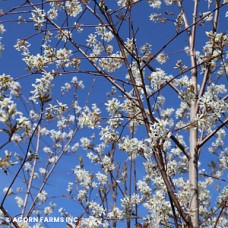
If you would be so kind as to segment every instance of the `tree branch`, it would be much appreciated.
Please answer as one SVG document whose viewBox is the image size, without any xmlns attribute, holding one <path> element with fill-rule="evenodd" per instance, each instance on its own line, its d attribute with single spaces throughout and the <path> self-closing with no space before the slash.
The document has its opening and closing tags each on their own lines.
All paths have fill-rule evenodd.
<svg viewBox="0 0 228 228">
<path fill-rule="evenodd" d="M 200 142 L 198 143 L 197 147 L 200 148 L 201 147 L 212 137 L 224 126 L 228 123 L 228 117 L 224 122 L 213 131 L 205 138 Z"/>
</svg>

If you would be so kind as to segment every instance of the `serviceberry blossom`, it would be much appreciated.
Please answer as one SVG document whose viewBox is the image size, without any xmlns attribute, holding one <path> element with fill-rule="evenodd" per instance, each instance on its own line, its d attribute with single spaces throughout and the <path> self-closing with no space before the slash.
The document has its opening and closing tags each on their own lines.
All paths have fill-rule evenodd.
<svg viewBox="0 0 228 228">
<path fill-rule="evenodd" d="M 74 76 L 71 81 L 72 86 L 78 90 L 80 89 L 84 89 L 85 87 L 85 86 L 82 80 L 77 80 L 79 79 L 75 76 Z"/>
<path fill-rule="evenodd" d="M 41 26 L 42 28 L 44 21 L 45 23 L 45 15 L 46 15 L 45 11 L 38 8 L 34 8 L 36 9 L 32 11 L 30 19 L 34 22 L 35 22 L 34 27 L 35 25 L 36 29 L 41 29 Z"/>
<path fill-rule="evenodd" d="M 162 64 L 166 63 L 168 59 L 168 55 L 167 55 L 164 53 L 160 53 L 156 58 L 157 61 L 161 64 Z"/>
<path fill-rule="evenodd" d="M 89 205 L 90 210 L 91 208 L 92 214 L 96 217 L 100 217 L 104 214 L 104 210 L 102 206 L 101 206 L 96 202 L 90 202 Z"/>
<path fill-rule="evenodd" d="M 106 173 L 110 171 L 110 172 L 114 170 L 115 168 L 115 164 L 113 164 L 113 161 L 112 163 L 111 158 L 105 155 L 102 160 L 101 162 L 102 166 L 102 168 L 104 171 Z"/>
<path fill-rule="evenodd" d="M 128 54 L 133 52 L 134 50 L 134 41 L 132 37 L 131 39 L 129 38 L 128 37 L 124 44 L 126 49 L 127 49 L 126 53 L 128 56 Z"/>
<path fill-rule="evenodd" d="M 79 190 L 77 196 L 77 200 L 80 202 L 82 202 L 86 200 L 86 190 Z"/>
<path fill-rule="evenodd" d="M 165 0 L 163 1 L 167 4 L 165 5 L 170 5 L 174 2 L 176 1 L 172 0 Z"/>
<path fill-rule="evenodd" d="M 161 89 L 161 87 L 167 83 L 171 78 L 172 80 L 172 76 L 165 75 L 167 74 L 160 68 L 156 68 L 156 71 L 151 73 L 152 74 L 148 77 L 151 83 L 151 87 L 155 90 Z"/>
<path fill-rule="evenodd" d="M 58 15 L 58 10 L 54 8 L 51 8 L 48 12 L 47 10 L 47 14 L 48 18 L 53 19 L 51 20 L 56 19 L 57 19 Z"/>
<path fill-rule="evenodd" d="M 149 5 L 153 8 L 160 8 L 162 3 L 160 0 L 148 0 Z"/>
<path fill-rule="evenodd" d="M 15 198 L 17 205 L 19 208 L 23 207 L 23 204 L 24 202 L 22 198 L 18 196 L 15 197 Z"/>
<path fill-rule="evenodd" d="M 57 66 L 63 67 L 66 66 L 67 68 L 68 64 L 68 63 L 72 54 L 72 51 L 65 48 L 61 48 L 57 50 L 56 53 L 56 60 Z"/>
<path fill-rule="evenodd" d="M 1 36 L 0 39 L 0 54 L 3 52 L 4 48 L 4 46 L 1 42 Z"/>
<path fill-rule="evenodd" d="M 137 0 L 132 0 L 134 1 L 130 2 L 127 0 L 118 0 L 117 3 L 119 6 L 125 7 L 129 5 L 131 2 L 131 4 L 135 2 L 137 2 Z"/>
<path fill-rule="evenodd" d="M 78 142 L 74 144 L 71 148 L 72 152 L 76 152 L 78 149 L 80 145 Z"/>
<path fill-rule="evenodd" d="M 100 140 L 102 140 L 105 142 L 103 143 L 108 143 L 114 141 L 118 141 L 119 137 L 119 135 L 117 131 L 116 131 L 112 128 L 108 126 L 104 127 L 106 128 L 101 128 L 101 130 L 99 134 L 100 134 Z"/>
<path fill-rule="evenodd" d="M 10 195 L 14 193 L 13 192 L 12 188 L 9 189 L 9 192 L 7 187 L 6 186 L 3 190 L 4 193 L 6 193 L 8 191 L 8 193 L 6 194 Z"/>
<path fill-rule="evenodd" d="M 37 198 L 38 196 L 39 201 L 42 203 L 46 202 L 47 198 L 47 192 L 43 190 L 39 193 L 38 192 Z"/>
<path fill-rule="evenodd" d="M 114 209 L 113 207 L 109 213 L 108 213 L 107 217 L 111 219 L 121 220 L 122 219 L 124 215 L 123 211 L 116 207 L 114 207 Z"/>
<path fill-rule="evenodd" d="M 221 169 L 222 170 L 226 170 L 228 167 L 228 150 L 227 147 L 224 151 L 223 150 L 219 156 L 219 165 Z"/>
<path fill-rule="evenodd" d="M 72 192 L 73 186 L 73 182 L 69 182 L 67 186 L 67 190 L 70 194 Z"/>
<path fill-rule="evenodd" d="M 85 137 L 83 137 L 80 139 L 81 145 L 83 148 L 83 149 L 87 150 L 87 149 L 91 148 L 91 140 Z"/>
<path fill-rule="evenodd" d="M 108 182 L 108 178 L 107 175 L 103 174 L 99 172 L 96 174 L 96 178 L 97 178 L 99 183 L 103 185 L 107 183 Z"/>
<path fill-rule="evenodd" d="M 0 34 L 2 34 L 6 31 L 4 25 L 2 24 L 0 24 Z M 1 42 L 2 36 L 0 36 L 0 55 L 4 49 L 4 46 Z"/>
<path fill-rule="evenodd" d="M 25 167 L 24 168 L 26 172 L 30 172 L 31 170 L 31 164 L 27 162 L 26 164 L 25 162 Z"/>
<path fill-rule="evenodd" d="M 90 57 L 97 57 L 101 54 L 104 49 L 103 45 L 101 43 L 97 43 L 93 45 L 92 54 L 91 52 Z M 91 58 L 91 61 L 96 62 L 97 62 L 98 59 L 96 58 Z"/>
<path fill-rule="evenodd" d="M 97 28 L 96 26 L 96 34 L 98 34 L 101 38 L 102 39 L 107 42 L 110 42 L 113 38 L 114 37 L 112 32 L 107 30 L 106 27 L 102 26 L 98 26 Z"/>
<path fill-rule="evenodd" d="M 49 163 L 56 163 L 58 159 L 58 156 L 54 156 L 48 159 Z"/>
<path fill-rule="evenodd" d="M 53 75 L 49 73 L 47 73 L 43 75 L 42 78 L 37 78 L 36 80 L 36 84 L 32 84 L 32 85 L 34 88 L 33 92 L 32 90 L 31 93 L 30 100 L 34 102 L 34 103 L 38 103 L 39 99 L 40 100 L 44 102 L 48 100 L 46 99 L 49 99 L 51 95 L 52 80 L 54 79 Z"/>
<path fill-rule="evenodd" d="M 128 155 L 129 159 L 134 159 L 141 154 L 143 154 L 146 149 L 145 143 L 135 138 L 130 139 L 127 137 L 123 137 L 122 140 L 124 142 L 119 143 L 119 149 L 125 151 Z"/>
<path fill-rule="evenodd" d="M 15 96 L 16 96 L 16 97 L 20 95 L 21 91 L 20 90 L 21 86 L 20 86 L 19 82 L 13 80 L 13 78 L 9 75 L 3 74 L 1 75 L 0 76 L 0 97 L 2 100 L 2 97 L 7 90 L 11 91 L 10 92 L 10 95 Z"/>
<path fill-rule="evenodd" d="M 76 176 L 77 180 L 78 180 L 80 185 L 85 188 L 88 189 L 89 189 L 91 184 L 92 184 L 92 181 L 91 176 L 89 172 L 83 169 L 79 166 L 76 166 L 73 171 Z"/>
<path fill-rule="evenodd" d="M 163 144 L 166 140 L 169 140 L 170 134 L 171 134 L 167 128 L 168 122 L 167 120 L 160 120 L 160 121 L 153 124 L 151 126 L 150 131 L 151 129 L 150 136 L 150 142 L 155 146 L 159 146 Z"/>
<path fill-rule="evenodd" d="M 140 51 L 143 55 L 143 57 L 147 59 L 151 54 L 152 46 L 152 45 L 148 43 L 144 44 L 140 49 Z"/>
<path fill-rule="evenodd" d="M 40 169 L 39 167 L 39 171 L 41 175 L 45 175 L 47 171 L 46 169 L 41 167 Z"/>
<path fill-rule="evenodd" d="M 148 184 L 144 181 L 140 181 L 142 180 L 138 181 L 137 186 L 139 191 L 142 193 L 143 197 L 150 197 L 151 195 L 151 189 Z"/>
<path fill-rule="evenodd" d="M 0 24 L 0 33 L 2 34 L 6 31 L 4 25 L 2 24 Z"/>
<path fill-rule="evenodd" d="M 171 210 L 169 202 L 165 200 L 165 196 L 162 191 L 157 190 L 155 194 L 144 203 L 144 206 L 148 211 L 151 216 L 150 217 L 150 223 L 157 226 L 161 222 L 164 224 L 168 224 L 168 220 L 167 213 Z"/>
<path fill-rule="evenodd" d="M 94 216 L 90 216 L 87 218 L 82 218 L 81 222 L 81 226 L 84 227 L 92 228 L 96 228 L 100 227 L 100 226 L 102 223 L 101 219 L 97 218 Z"/>
<path fill-rule="evenodd" d="M 16 50 L 21 51 L 24 53 L 27 53 L 25 52 L 29 53 L 29 47 L 32 45 L 26 40 L 22 39 L 18 39 L 16 44 L 14 46 Z"/>
<path fill-rule="evenodd" d="M 93 104 L 92 106 L 92 110 L 89 109 L 89 107 L 85 106 L 83 110 L 81 110 L 81 113 L 78 119 L 78 124 L 82 129 L 85 126 L 89 128 L 94 129 L 95 127 L 99 127 L 100 115 L 99 117 L 100 111 L 100 109 L 95 105 L 97 104 Z"/>
<path fill-rule="evenodd" d="M 200 100 L 200 106 L 203 113 L 202 115 L 206 115 L 208 116 L 212 115 L 213 118 L 220 118 L 221 114 L 226 112 L 228 107 L 225 101 L 218 96 L 222 93 L 226 93 L 227 91 L 224 85 L 218 85 L 210 84 L 212 85 L 208 87 L 208 90 Z"/>
<path fill-rule="evenodd" d="M 51 202 L 50 201 L 50 206 L 48 206 L 44 208 L 44 212 L 45 216 L 49 216 L 52 212 L 53 213 L 54 210 L 56 206 L 56 204 L 55 204 Z"/>
<path fill-rule="evenodd" d="M 85 41 L 87 41 L 87 45 L 90 46 L 94 46 L 97 42 L 97 38 L 96 40 L 97 36 L 97 35 L 92 33 L 90 35 L 89 33 L 88 39 Z"/>
<path fill-rule="evenodd" d="M 99 64 L 101 67 L 109 72 L 113 72 L 121 67 L 123 62 L 122 53 L 121 55 L 118 51 L 117 53 L 110 54 L 108 58 L 103 58 L 99 60 Z"/>
<path fill-rule="evenodd" d="M 208 150 L 212 153 L 216 152 L 219 148 L 220 150 L 224 144 L 224 139 L 226 135 L 226 132 L 222 129 L 221 129 L 217 132 L 216 137 L 216 139 L 213 143 L 212 141 L 211 147 L 208 148 Z"/>
<path fill-rule="evenodd" d="M 149 17 L 151 21 L 156 22 L 163 22 L 165 21 L 161 19 L 162 14 L 154 13 L 149 16 Z"/>
<path fill-rule="evenodd" d="M 140 203 L 141 200 L 139 196 L 140 195 L 134 194 L 131 196 L 126 196 L 122 199 L 121 200 L 121 207 L 123 208 L 123 212 L 125 216 L 129 216 L 132 213 L 134 213 L 134 209 L 137 204 Z"/>
<path fill-rule="evenodd" d="M 105 105 L 107 106 L 106 110 L 112 115 L 110 116 L 114 116 L 119 113 L 122 107 L 120 101 L 116 98 L 111 98 L 113 99 L 109 100 L 108 101 Z"/>
<path fill-rule="evenodd" d="M 65 3 L 65 7 L 66 11 L 70 16 L 75 17 L 82 11 L 82 8 L 80 2 L 76 0 L 69 0 L 71 1 L 66 1 Z"/>
<path fill-rule="evenodd" d="M 205 21 L 212 21 L 213 16 L 212 18 L 213 14 L 209 11 L 205 12 L 202 13 L 202 17 L 203 17 Z"/>
</svg>

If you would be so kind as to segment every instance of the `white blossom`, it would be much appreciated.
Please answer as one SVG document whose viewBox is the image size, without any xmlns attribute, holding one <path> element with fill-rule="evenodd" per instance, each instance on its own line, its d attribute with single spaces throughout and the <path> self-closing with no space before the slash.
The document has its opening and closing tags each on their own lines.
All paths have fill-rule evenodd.
<svg viewBox="0 0 228 228">
<path fill-rule="evenodd" d="M 27 172 L 31 171 L 31 167 L 32 168 L 30 163 L 26 162 L 24 166 L 26 166 L 24 168 L 26 172 Z"/>
<path fill-rule="evenodd" d="M 8 193 L 7 194 L 10 195 L 13 194 L 13 191 L 11 187 L 10 189 L 6 187 L 3 190 L 4 193 L 6 193 L 8 191 Z M 9 190 L 8 189 L 9 189 Z"/>
<path fill-rule="evenodd" d="M 112 219 L 116 219 L 121 220 L 123 217 L 124 216 L 123 211 L 116 207 L 112 208 L 112 209 L 108 214 L 108 218 Z"/>
<path fill-rule="evenodd" d="M 73 182 L 69 182 L 67 186 L 67 190 L 70 194 L 72 192 L 73 186 Z"/>
<path fill-rule="evenodd" d="M 41 167 L 40 169 L 39 167 L 39 171 L 41 175 L 45 175 L 47 171 L 46 169 Z"/>
<path fill-rule="evenodd" d="M 47 198 L 47 192 L 43 190 L 39 193 L 38 192 L 37 198 L 38 196 L 39 201 L 42 203 L 46 202 Z"/>
<path fill-rule="evenodd" d="M 81 168 L 79 167 L 81 166 L 76 166 L 73 171 L 76 176 L 77 180 L 78 179 L 81 186 L 87 188 L 87 189 L 91 186 L 92 182 L 91 176 L 89 172 Z"/>
<path fill-rule="evenodd" d="M 138 181 L 137 186 L 139 190 L 145 197 L 149 197 L 151 194 L 151 189 L 148 184 L 144 181 L 140 181 L 142 180 Z"/>
<path fill-rule="evenodd" d="M 102 206 L 101 206 L 96 202 L 90 202 L 89 204 L 89 208 L 90 208 L 93 214 L 93 216 L 98 217 L 100 217 L 104 214 L 104 210 Z"/>
<path fill-rule="evenodd" d="M 169 56 L 163 53 L 160 53 L 156 58 L 157 61 L 161 64 L 163 64 L 167 62 L 168 57 Z"/>
<path fill-rule="evenodd" d="M 45 11 L 38 8 L 34 8 L 36 9 L 32 11 L 30 19 L 35 22 L 34 26 L 39 29 L 42 28 L 40 27 L 44 25 L 43 24 L 45 21 L 45 15 L 46 15 Z"/>
<path fill-rule="evenodd" d="M 112 163 L 111 158 L 105 155 L 101 162 L 102 163 L 102 167 L 105 173 L 110 172 L 108 171 L 113 171 L 115 168 L 115 164 L 113 164 L 113 161 Z"/>
<path fill-rule="evenodd" d="M 149 75 L 149 79 L 151 82 L 151 86 L 154 90 L 158 90 L 159 89 L 169 81 L 172 77 L 173 76 L 170 76 L 166 75 L 166 74 L 162 69 L 158 68 L 156 68 L 156 71 L 151 73 L 150 77 Z"/>
<path fill-rule="evenodd" d="M 75 17 L 82 11 L 82 8 L 80 2 L 76 0 L 69 0 L 71 1 L 66 1 L 65 5 L 66 11 L 70 16 Z"/>
<path fill-rule="evenodd" d="M 6 30 L 4 26 L 4 24 L 0 24 L 0 33 L 3 34 Z"/>
<path fill-rule="evenodd" d="M 22 198 L 18 196 L 16 196 L 15 199 L 18 207 L 21 207 L 19 208 L 23 207 L 23 204 L 24 202 Z"/>
<path fill-rule="evenodd" d="M 108 178 L 107 175 L 103 174 L 99 172 L 96 174 L 96 178 L 97 178 L 99 183 L 104 185 L 105 184 L 108 182 Z"/>
<path fill-rule="evenodd" d="M 149 3 L 152 8 L 160 8 L 162 3 L 160 0 L 148 0 Z"/>
<path fill-rule="evenodd" d="M 78 195 L 77 193 L 77 198 L 79 202 L 83 202 L 82 201 L 86 200 L 86 190 L 79 190 Z"/>
<path fill-rule="evenodd" d="M 88 218 L 82 218 L 81 225 L 81 227 L 93 228 L 97 228 L 100 227 L 100 226 L 102 223 L 100 219 L 93 216 L 89 216 Z"/>
</svg>

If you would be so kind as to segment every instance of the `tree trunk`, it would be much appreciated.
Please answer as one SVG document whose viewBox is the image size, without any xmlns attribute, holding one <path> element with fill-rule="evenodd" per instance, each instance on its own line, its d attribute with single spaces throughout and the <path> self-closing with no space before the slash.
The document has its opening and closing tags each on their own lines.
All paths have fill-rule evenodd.
<svg viewBox="0 0 228 228">
<path fill-rule="evenodd" d="M 193 126 L 192 126 L 190 130 L 190 151 L 189 170 L 189 178 L 191 187 L 190 207 L 190 212 L 192 223 L 194 228 L 198 228 L 199 226 L 199 208 L 198 189 L 198 159 L 197 140 L 197 127 Z M 190 114 L 193 116 L 193 113 Z"/>
</svg>

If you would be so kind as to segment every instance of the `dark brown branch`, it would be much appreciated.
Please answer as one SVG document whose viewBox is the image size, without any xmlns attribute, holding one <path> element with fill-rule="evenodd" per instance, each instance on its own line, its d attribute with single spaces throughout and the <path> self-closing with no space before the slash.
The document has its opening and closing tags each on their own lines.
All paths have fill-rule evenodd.
<svg viewBox="0 0 228 228">
<path fill-rule="evenodd" d="M 224 122 L 213 131 L 205 138 L 200 142 L 199 142 L 197 146 L 199 150 L 200 146 L 201 147 L 212 137 L 224 126 L 228 123 L 228 117 Z"/>
</svg>

